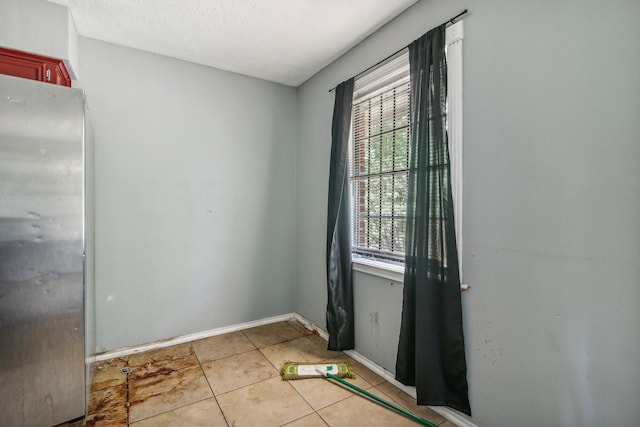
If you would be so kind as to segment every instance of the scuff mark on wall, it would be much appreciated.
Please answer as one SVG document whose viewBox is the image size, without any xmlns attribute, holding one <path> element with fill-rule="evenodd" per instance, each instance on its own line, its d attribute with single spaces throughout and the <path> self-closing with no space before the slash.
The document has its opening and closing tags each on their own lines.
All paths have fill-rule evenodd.
<svg viewBox="0 0 640 427">
<path fill-rule="evenodd" d="M 370 334 L 373 339 L 374 345 L 374 353 L 379 357 L 382 350 L 384 350 L 382 344 L 382 340 L 380 330 L 380 313 L 376 311 L 376 312 L 369 312 L 370 322 Z"/>
</svg>

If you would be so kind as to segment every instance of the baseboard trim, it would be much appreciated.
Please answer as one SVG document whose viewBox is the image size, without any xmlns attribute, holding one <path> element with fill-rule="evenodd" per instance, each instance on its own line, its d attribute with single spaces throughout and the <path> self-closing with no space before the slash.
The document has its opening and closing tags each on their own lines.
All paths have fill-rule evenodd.
<svg viewBox="0 0 640 427">
<path fill-rule="evenodd" d="M 308 329 L 317 332 L 319 336 L 328 341 L 328 333 L 324 330 L 297 313 L 290 313 L 214 329 L 153 342 L 137 346 L 128 347 L 102 353 L 95 356 L 95 361 L 101 361 L 171 346 L 227 333 L 288 320 L 295 320 L 302 324 Z M 347 350 L 345 353 L 415 399 L 416 395 L 415 387 L 406 386 L 397 381 L 391 372 L 354 350 Z M 433 410 L 448 420 L 460 427 L 478 427 L 465 416 L 450 408 L 441 406 L 428 406 Z"/>
<path fill-rule="evenodd" d="M 102 361 L 118 357 L 126 356 L 138 353 L 162 348 L 223 334 L 273 323 L 289 320 L 296 318 L 295 313 L 289 313 L 287 314 L 279 315 L 261 319 L 213 329 L 163 340 L 157 341 L 136 346 L 126 347 L 98 354 L 95 357 L 95 361 Z"/>
<path fill-rule="evenodd" d="M 387 381 L 414 398 L 416 398 L 416 391 L 415 387 L 407 386 L 401 383 L 395 379 L 395 375 L 381 366 L 375 363 L 366 357 L 354 350 L 346 350 L 345 353 L 383 378 Z M 464 415 L 450 408 L 442 406 L 428 406 L 433 410 L 448 420 L 460 427 L 478 427 Z M 308 329 L 316 331 L 320 337 L 328 341 L 328 333 L 324 330 L 306 319 L 297 313 L 293 313 L 293 317 Z"/>
</svg>

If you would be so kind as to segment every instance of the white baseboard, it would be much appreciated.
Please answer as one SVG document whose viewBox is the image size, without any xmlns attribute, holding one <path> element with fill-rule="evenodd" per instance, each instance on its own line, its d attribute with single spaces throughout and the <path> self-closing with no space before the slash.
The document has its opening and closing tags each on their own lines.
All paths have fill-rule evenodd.
<svg viewBox="0 0 640 427">
<path fill-rule="evenodd" d="M 128 347 L 102 353 L 95 356 L 95 361 L 102 361 L 110 359 L 171 346 L 214 336 L 246 329 L 296 318 L 295 312 L 281 315 L 270 317 L 248 322 L 222 327 L 204 331 L 149 343 L 136 346 Z"/>
<path fill-rule="evenodd" d="M 345 353 L 398 388 L 416 399 L 416 391 L 415 387 L 405 385 L 396 380 L 394 374 L 354 350 L 348 350 L 343 352 Z M 442 406 L 428 406 L 433 410 L 448 420 L 460 427 L 478 427 L 464 415 L 450 408 Z M 316 331 L 323 339 L 328 340 L 328 333 L 303 317 L 297 313 L 294 313 L 294 318 L 301 323 L 308 329 Z"/>
<path fill-rule="evenodd" d="M 136 346 L 124 348 L 95 355 L 95 361 L 101 361 L 142 352 L 171 346 L 223 334 L 273 323 L 294 319 L 310 330 L 316 331 L 323 339 L 328 340 L 328 333 L 324 330 L 297 313 L 290 313 L 262 319 L 209 330 Z M 354 350 L 347 350 L 345 353 L 383 378 L 387 381 L 414 398 L 416 397 L 415 387 L 405 386 L 396 380 L 394 374 Z M 448 420 L 460 427 L 478 427 L 465 416 L 450 408 L 442 406 L 428 406 L 433 410 Z"/>
</svg>

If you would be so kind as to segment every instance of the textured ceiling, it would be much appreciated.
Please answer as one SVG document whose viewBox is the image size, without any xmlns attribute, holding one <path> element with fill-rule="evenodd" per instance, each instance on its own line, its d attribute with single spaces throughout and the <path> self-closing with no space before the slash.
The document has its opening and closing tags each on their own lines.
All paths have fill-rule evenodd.
<svg viewBox="0 0 640 427">
<path fill-rule="evenodd" d="M 296 87 L 418 0 L 47 0 L 69 7 L 80 35 L 206 65 Z"/>
</svg>

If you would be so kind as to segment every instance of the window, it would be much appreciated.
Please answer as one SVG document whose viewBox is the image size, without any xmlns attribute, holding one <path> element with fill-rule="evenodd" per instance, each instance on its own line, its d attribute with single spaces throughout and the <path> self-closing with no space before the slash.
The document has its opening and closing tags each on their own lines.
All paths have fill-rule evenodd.
<svg viewBox="0 0 640 427">
<path fill-rule="evenodd" d="M 408 168 L 410 156 L 409 147 L 409 93 L 410 89 L 408 51 L 404 50 L 387 61 L 377 68 L 356 80 L 354 90 L 352 128 L 350 147 L 350 177 L 353 261 L 355 269 L 398 280 L 404 258 L 405 230 Z M 448 71 L 448 115 L 447 122 L 454 203 L 459 256 L 461 264 L 462 235 L 461 231 L 462 149 L 462 21 L 447 28 L 446 35 Z M 369 267 L 391 271 L 391 276 L 379 271 L 372 271 Z"/>
<path fill-rule="evenodd" d="M 406 52 L 355 83 L 353 108 L 352 131 L 350 150 L 350 180 L 352 199 L 352 240 L 353 252 L 358 255 L 391 261 L 402 262 L 404 257 L 407 187 L 409 160 L 409 72 L 408 55 Z"/>
</svg>

